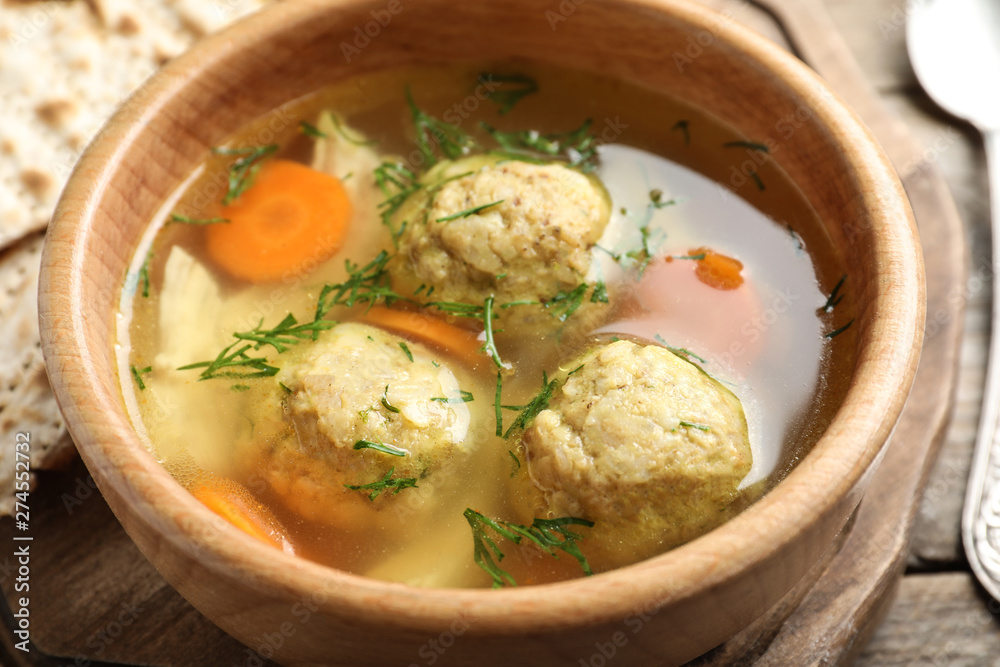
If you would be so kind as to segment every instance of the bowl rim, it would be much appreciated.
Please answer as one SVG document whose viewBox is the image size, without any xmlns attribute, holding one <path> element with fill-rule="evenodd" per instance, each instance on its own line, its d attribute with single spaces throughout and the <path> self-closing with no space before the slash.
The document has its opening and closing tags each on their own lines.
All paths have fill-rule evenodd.
<svg viewBox="0 0 1000 667">
<path fill-rule="evenodd" d="M 856 166 L 855 180 L 882 186 L 859 188 L 866 210 L 879 211 L 878 220 L 909 220 L 910 233 L 892 237 L 901 246 L 885 255 L 895 283 L 879 292 L 870 345 L 859 349 L 851 385 L 840 409 L 810 453 L 765 497 L 728 522 L 696 540 L 648 560 L 592 577 L 550 584 L 494 590 L 426 589 L 351 574 L 277 551 L 216 520 L 215 515 L 193 498 L 155 459 L 133 434 L 131 443 L 122 427 L 132 428 L 122 407 L 109 420 L 93 411 L 113 408 L 108 395 L 95 405 L 83 405 L 81 398 L 96 390 L 79 381 L 95 368 L 90 363 L 92 346 L 80 323 L 88 316 L 84 267 L 90 259 L 83 250 L 105 191 L 119 166 L 114 157 L 135 139 L 144 120 L 190 85 L 190 72 L 211 67 L 235 48 L 260 43 L 336 6 L 369 6 L 372 0 L 325 0 L 274 5 L 203 41 L 167 65 L 126 102 L 81 157 L 61 197 L 44 249 L 39 307 L 43 349 L 53 390 L 86 462 L 103 492 L 130 498 L 141 521 L 181 551 L 201 550 L 206 568 L 268 586 L 301 599 L 320 589 L 330 592 L 325 603 L 339 607 L 341 614 L 361 615 L 389 626 L 432 629 L 450 625 L 458 611 L 486 622 L 476 626 L 506 633 L 561 629 L 628 616 L 639 606 L 686 599 L 697 591 L 722 585 L 740 573 L 760 567 L 783 545 L 808 534 L 816 517 L 839 510 L 845 492 L 871 474 L 900 412 L 914 374 L 922 340 L 924 303 L 922 261 L 908 204 L 891 167 L 867 129 L 812 71 L 778 46 L 731 21 L 718 30 L 720 14 L 686 0 L 622 0 L 617 4 L 669 14 L 694 28 L 716 26 L 719 37 L 743 57 L 782 75 L 782 85 L 813 104 L 819 122 L 834 130 Z M 151 511 L 150 492 L 177 503 L 168 516 Z M 867 438 L 851 437 L 850 425 L 863 419 L 875 425 Z M 782 508 L 805 499 L 818 502 L 793 518 Z M 133 518 L 119 517 L 127 530 L 138 529 Z M 833 455 L 852 450 L 848 464 Z M 879 337 L 898 343 L 877 347 Z M 205 538 L 214 531 L 221 531 L 221 540 Z M 874 381 L 891 377 L 892 388 Z M 124 446 L 115 447 L 113 440 L 125 436 Z M 884 197 L 886 191 L 897 190 L 898 197 Z M 857 379 L 872 380 L 860 388 Z M 888 319 L 885 312 L 905 315 Z"/>
</svg>

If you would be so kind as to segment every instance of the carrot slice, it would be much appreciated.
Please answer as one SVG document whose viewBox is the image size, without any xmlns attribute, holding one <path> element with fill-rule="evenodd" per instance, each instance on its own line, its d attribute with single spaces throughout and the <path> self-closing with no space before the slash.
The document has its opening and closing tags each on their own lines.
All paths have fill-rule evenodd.
<svg viewBox="0 0 1000 667">
<path fill-rule="evenodd" d="M 235 277 L 255 283 L 278 281 L 309 270 L 335 253 L 343 243 L 352 214 L 352 207 L 341 181 L 335 177 L 288 160 L 272 160 L 263 164 L 251 186 L 233 203 L 222 208 L 217 215 L 230 221 L 206 227 L 206 244 L 209 255 L 221 267 Z"/>
<path fill-rule="evenodd" d="M 689 255 L 693 256 L 704 255 L 703 259 L 698 259 L 695 271 L 697 278 L 704 284 L 719 290 L 734 290 L 741 286 L 744 280 L 741 274 L 744 265 L 738 260 L 716 252 L 706 247 L 690 250 Z"/>
<path fill-rule="evenodd" d="M 202 481 L 191 490 L 192 495 L 210 510 L 250 536 L 290 553 L 293 549 L 276 517 L 263 505 L 255 499 L 251 495 L 243 486 L 234 481 L 214 476 L 210 476 Z"/>
<path fill-rule="evenodd" d="M 383 307 L 372 307 L 363 316 L 364 320 L 374 325 L 424 342 L 453 355 L 470 366 L 474 366 L 485 358 L 482 349 L 482 343 L 472 331 L 457 327 L 437 318 L 417 312 L 396 310 Z"/>
</svg>

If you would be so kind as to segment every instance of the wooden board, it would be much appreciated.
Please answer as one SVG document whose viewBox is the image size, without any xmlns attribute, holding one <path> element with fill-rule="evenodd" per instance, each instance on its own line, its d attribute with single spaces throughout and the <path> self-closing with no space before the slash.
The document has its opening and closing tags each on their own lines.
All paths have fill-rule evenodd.
<svg viewBox="0 0 1000 667">
<path fill-rule="evenodd" d="M 903 175 L 926 247 L 934 249 L 927 259 L 929 313 L 936 325 L 929 336 L 913 394 L 871 490 L 837 546 L 771 613 L 696 663 L 705 665 L 742 664 L 776 665 L 844 662 L 859 648 L 885 604 L 905 561 L 911 523 L 918 496 L 942 437 L 952 403 L 962 319 L 960 304 L 948 302 L 948 293 L 964 281 L 966 264 L 961 223 L 940 176 L 905 127 L 885 111 L 817 0 L 765 0 L 756 8 L 729 0 L 713 0 L 707 3 L 789 46 L 830 81 L 874 131 Z M 153 571 L 115 521 L 80 463 L 68 472 L 46 475 L 40 479 L 40 491 L 32 496 L 32 653 L 17 652 L 11 632 L 4 633 L 0 661 L 4 665 L 64 665 L 66 661 L 47 658 L 44 654 L 60 656 L 80 664 L 214 665 L 261 664 L 257 654 L 226 636 L 192 609 Z M 0 584 L 8 601 L 14 599 L 15 569 L 12 555 L 1 555 Z M 13 522 L 0 521 L 0 539 L 12 545 Z M 4 608 L 6 625 L 14 620 Z M 779 21 L 772 20 L 761 8 L 771 12 Z"/>
</svg>

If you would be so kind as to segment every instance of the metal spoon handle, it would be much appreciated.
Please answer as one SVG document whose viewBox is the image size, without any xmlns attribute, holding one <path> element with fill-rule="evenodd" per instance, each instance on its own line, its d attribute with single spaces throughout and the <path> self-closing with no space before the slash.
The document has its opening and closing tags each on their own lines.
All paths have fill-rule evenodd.
<svg viewBox="0 0 1000 667">
<path fill-rule="evenodd" d="M 962 531 L 966 553 L 971 567 L 979 580 L 994 598 L 1000 600 L 1000 435 L 997 422 L 1000 411 L 1000 297 L 1000 190 L 1000 130 L 983 130 L 986 151 L 991 212 L 993 294 L 992 319 L 986 381 L 980 421 L 963 514 Z"/>
</svg>

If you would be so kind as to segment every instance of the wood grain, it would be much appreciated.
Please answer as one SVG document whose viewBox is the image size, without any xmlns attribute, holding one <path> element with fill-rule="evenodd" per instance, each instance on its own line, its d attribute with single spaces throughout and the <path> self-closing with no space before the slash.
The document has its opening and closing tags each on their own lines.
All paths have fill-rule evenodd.
<svg viewBox="0 0 1000 667">
<path fill-rule="evenodd" d="M 808 593 L 805 586 L 801 586 L 799 590 L 795 591 L 787 598 L 779 604 L 779 609 L 776 609 L 776 615 L 771 618 L 783 617 L 792 613 L 800 614 L 802 609 L 799 597 Z M 753 641 L 757 647 L 762 647 L 767 646 L 769 641 L 775 636 L 776 631 L 780 633 L 780 625 L 773 625 L 766 632 L 755 637 L 744 637 L 748 641 Z M 212 662 L 211 660 L 232 660 L 235 658 L 223 658 L 223 653 L 209 654 L 210 658 L 206 658 L 206 662 L 201 664 L 229 664 L 227 663 Z M 134 651 L 136 647 L 143 643 L 143 639 L 139 639 L 134 642 L 115 642 L 114 644 L 120 647 L 127 647 Z M 894 553 L 899 550 L 896 545 L 901 538 L 905 543 L 905 535 L 895 532 L 890 535 L 893 539 L 891 544 Z M 821 563 L 815 567 L 813 571 L 807 578 L 818 577 L 824 574 L 824 569 Z M 148 582 L 139 586 L 148 585 L 154 589 L 163 590 L 159 582 L 153 582 L 155 575 Z M 829 550 L 827 558 L 834 558 L 834 550 Z M 233 648 L 237 660 L 239 657 L 238 646 Z M 180 610 L 184 609 L 184 604 L 171 608 Z M 143 660 L 149 659 L 149 653 L 143 655 Z M 761 15 L 755 14 L 756 18 L 752 20 L 759 20 Z M 898 478 L 889 480 L 891 482 L 899 482 Z M 181 662 L 176 664 L 197 664 L 195 663 Z M 192 652 L 190 656 L 198 655 L 197 652 Z M 845 609 L 844 612 L 849 614 L 851 610 Z M 894 563 L 892 567 L 897 567 L 899 563 Z M 731 649 L 736 644 L 729 644 Z M 849 539 L 849 535 L 845 534 L 845 538 Z M 863 516 L 864 509 L 862 509 L 862 513 L 859 517 Z M 876 477 L 876 484 L 880 478 Z M 126 651 L 123 655 L 130 655 Z M 856 534 L 853 530 L 850 535 Z M 889 455 L 892 456 L 892 449 Z M 807 632 L 808 628 L 802 631 Z M 96 503 L 93 507 L 98 507 Z M 890 460 L 887 457 L 887 462 Z M 780 640 L 777 645 L 780 645 Z M 743 654 L 748 656 L 748 653 Z M 133 653 L 133 660 L 135 658 Z M 120 600 L 122 598 L 116 598 Z M 770 644 L 773 646 L 776 644 Z M 114 598 L 113 594 L 111 597 Z"/>
</svg>

